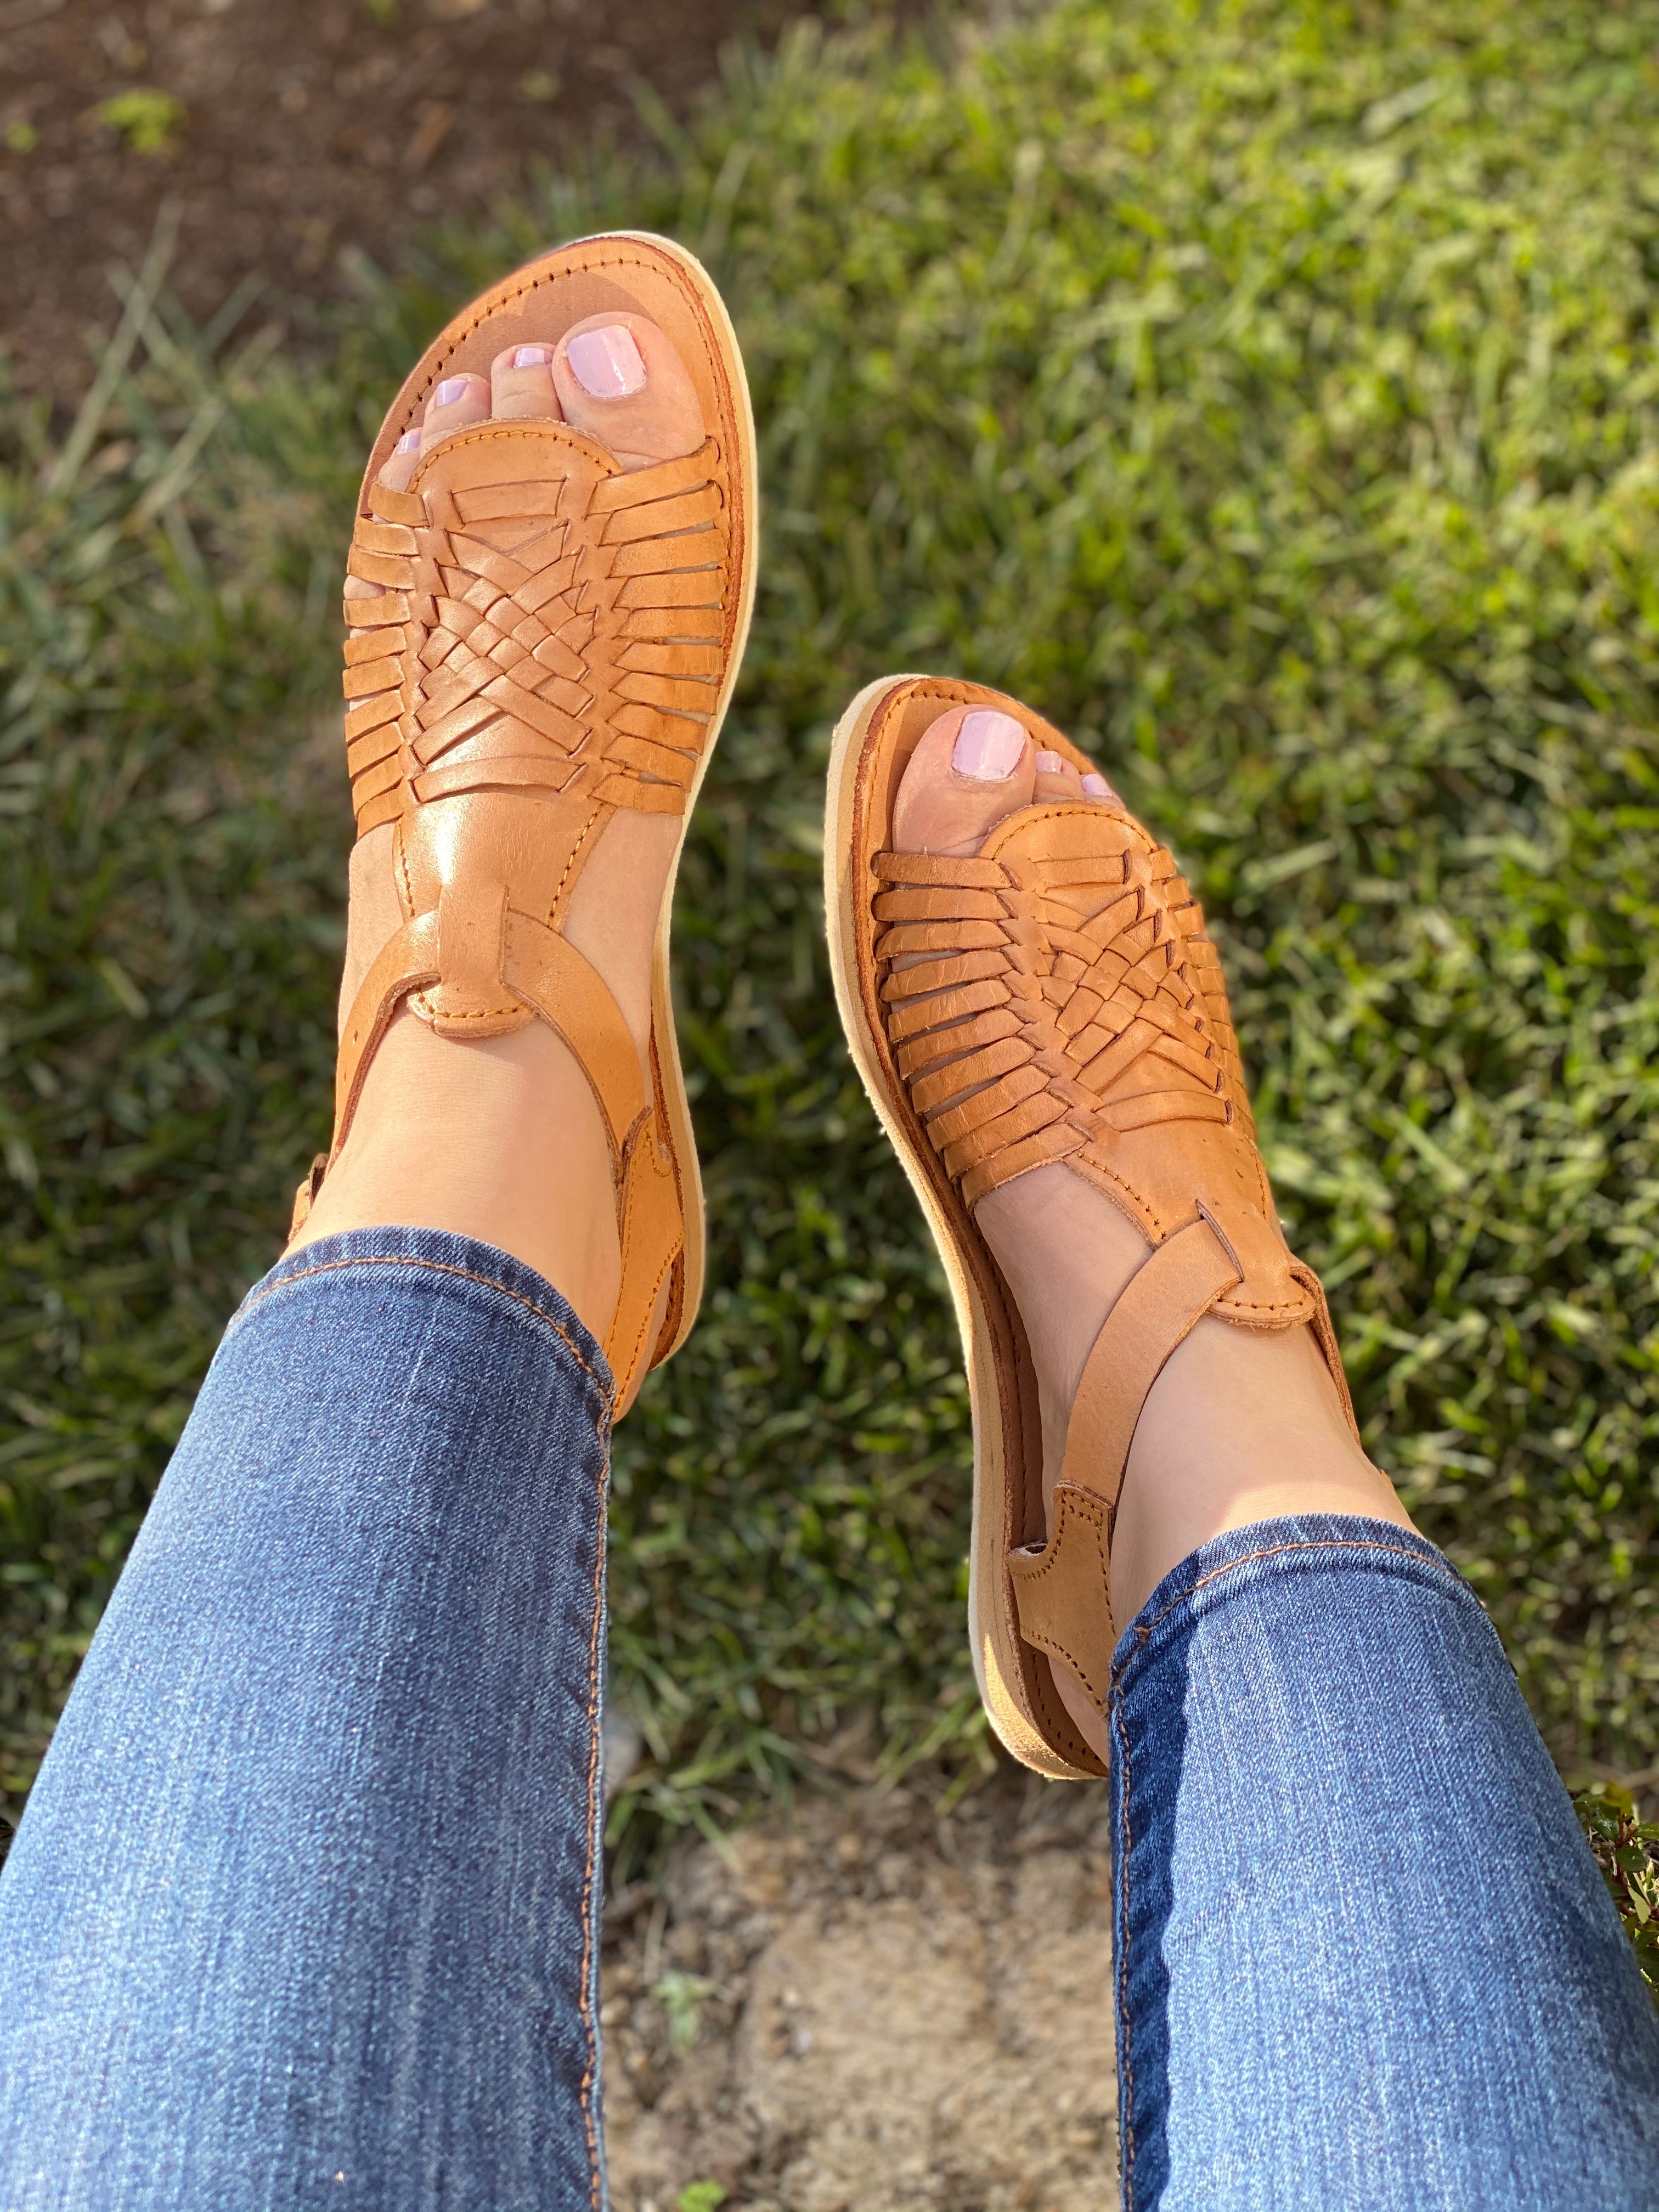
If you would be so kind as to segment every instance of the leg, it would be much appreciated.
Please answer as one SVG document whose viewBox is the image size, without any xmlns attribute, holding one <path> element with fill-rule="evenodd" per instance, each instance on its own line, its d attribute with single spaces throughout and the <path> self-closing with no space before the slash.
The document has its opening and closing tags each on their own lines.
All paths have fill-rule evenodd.
<svg viewBox="0 0 1659 2212">
<path fill-rule="evenodd" d="M 1063 1632 L 1043 1643 L 1067 1711 L 1109 1771 L 1115 1818 L 1117 2016 L 1125 2203 L 1218 2208 L 1628 2208 L 1659 2203 L 1659 2025 L 1609 1901 L 1489 1622 L 1449 1564 L 1420 1537 L 1352 1431 L 1322 1309 L 1293 1325 L 1242 1296 L 1227 1318 L 1214 1288 L 1273 1265 L 1268 1225 L 1226 1204 L 1229 1182 L 1204 1149 L 1245 1119 L 1224 1003 L 1172 863 L 1138 846 L 1103 779 L 1033 742 L 1022 720 L 978 703 L 942 713 L 913 741 L 890 815 L 893 848 L 926 865 L 880 863 L 881 982 L 893 1066 L 965 1210 L 939 1217 L 966 1250 L 965 1212 L 996 1263 L 994 1283 L 1018 1311 L 1038 1399 L 1032 1513 L 1088 1515 L 1029 1533 L 1012 1557 Z M 1218 1267 L 1165 1328 L 1141 1288 L 1178 1250 L 1182 1162 L 1200 1194 L 1192 1250 L 1239 1237 Z M 851 726 L 870 788 L 887 758 L 875 720 Z M 1009 1164 L 999 1180 L 969 1138 L 989 1115 Z M 1137 1030 L 1176 1038 L 1156 1069 L 1129 1052 Z M 1031 1163 L 1046 1130 L 1060 1156 Z"/>
<path fill-rule="evenodd" d="M 611 1391 L 592 1339 L 551 1286 L 501 1251 L 433 1231 L 367 1231 L 313 1244 L 278 1265 L 234 1321 L 94 1644 L 0 1880 L 0 2198 L 11 2212 L 145 2212 L 214 2206 L 523 2212 L 601 2202 L 596 1998 L 605 1489 Z"/>
<path fill-rule="evenodd" d="M 333 1152 L 301 1188 L 299 1234 L 234 1322 L 91 1650 L 0 1882 L 0 2205 L 16 2212 L 209 2212 L 329 2205 L 378 2212 L 556 2212 L 603 2204 L 596 1986 L 605 1474 L 611 1421 L 690 1324 L 701 1270 L 696 1171 L 666 987 L 667 904 L 685 815 L 728 698 L 752 583 L 751 434 L 732 340 L 705 278 L 678 252 L 635 236 L 566 248 L 506 280 L 440 337 L 392 410 L 358 516 L 345 608 L 348 760 L 357 812 Z M 680 335 L 619 304 L 644 296 Z"/>
<path fill-rule="evenodd" d="M 1636 2212 L 1659 2201 L 1659 2023 L 1629 1947 L 1496 1636 L 1473 1593 L 1431 1545 L 1390 1523 L 1311 1513 L 1230 1531 L 1200 1547 L 1164 1579 L 1121 1642 L 1110 1706 L 1121 2128 L 1125 2203 L 1290 2211 L 1334 2205 L 1511 2212 Z"/>
</svg>

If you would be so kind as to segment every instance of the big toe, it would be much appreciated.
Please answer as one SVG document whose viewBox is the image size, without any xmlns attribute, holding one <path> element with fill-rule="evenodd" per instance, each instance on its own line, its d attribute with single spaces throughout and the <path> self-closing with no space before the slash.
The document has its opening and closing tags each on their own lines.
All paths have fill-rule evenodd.
<svg viewBox="0 0 1659 2212">
<path fill-rule="evenodd" d="M 896 850 L 973 854 L 997 823 L 1034 799 L 1037 755 L 1022 723 L 998 709 L 957 706 L 938 717 L 925 732 L 906 766 L 895 801 L 893 834 Z"/>
<path fill-rule="evenodd" d="M 906 767 L 894 805 L 895 849 L 973 855 L 994 828 L 1010 814 L 1034 802 L 1079 801 L 1121 808 L 1121 802 L 1106 779 L 1091 769 L 1079 769 L 1057 751 L 1036 748 L 1020 721 L 999 709 L 959 706 L 938 717 L 927 729 Z"/>
<path fill-rule="evenodd" d="M 706 430 L 696 386 L 677 351 L 658 325 L 636 313 L 616 312 L 587 318 L 574 325 L 557 343 L 551 363 L 551 381 L 567 422 L 606 445 L 627 469 L 637 468 L 695 453 L 704 441 Z"/>
</svg>

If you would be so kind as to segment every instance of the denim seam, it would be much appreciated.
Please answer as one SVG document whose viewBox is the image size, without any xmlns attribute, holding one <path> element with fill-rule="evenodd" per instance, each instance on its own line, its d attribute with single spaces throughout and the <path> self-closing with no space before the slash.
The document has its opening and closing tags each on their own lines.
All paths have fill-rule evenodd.
<svg viewBox="0 0 1659 2212">
<path fill-rule="evenodd" d="M 592 1983 L 594 1972 L 594 1879 L 600 1820 L 599 1762 L 601 1744 L 599 1644 L 604 1610 L 607 1530 L 608 1453 L 599 1472 L 592 1611 L 589 1654 L 587 1813 L 587 1844 L 582 1898 L 583 1942 L 579 2002 L 588 2045 L 581 2086 L 584 2125 L 589 2150 L 592 2212 L 605 2212 L 605 2169 L 599 2136 L 594 2094 L 599 2063 L 599 2027 L 592 2003 Z"/>
<path fill-rule="evenodd" d="M 1136 1644 L 1114 1668 L 1115 1676 L 1120 1680 L 1164 1620 L 1201 1589 L 1243 1567 L 1260 1560 L 1305 1551 L 1364 1551 L 1411 1559 L 1433 1571 L 1455 1591 L 1460 1586 L 1456 1577 L 1439 1566 L 1435 1559 L 1411 1547 L 1380 1542 L 1373 1539 L 1340 1539 L 1332 1538 L 1295 1541 L 1262 1547 L 1219 1565 L 1175 1594 L 1153 1620 L 1133 1627 Z"/>
<path fill-rule="evenodd" d="M 1119 2040 L 1124 2081 L 1120 2117 L 1121 2142 L 1120 2160 L 1123 2203 L 1127 2212 L 1133 2212 L 1135 2146 L 1131 2014 L 1127 1986 L 1130 1944 L 1130 1855 L 1132 1841 L 1129 1746 L 1121 1697 L 1114 1717 L 1120 1747 L 1122 1843 L 1119 1905 L 1121 1923 L 1115 1974 Z"/>
<path fill-rule="evenodd" d="M 580 2092 L 594 2212 L 603 2212 L 603 2169 L 592 2095 L 598 2071 L 598 2030 L 592 2007 L 594 1871 L 597 1852 L 599 1669 L 599 1651 L 605 1557 L 605 1501 L 608 1486 L 602 1468 L 599 1481 L 599 1511 L 589 1656 L 588 1723 L 587 1832 L 582 1898 L 583 1947 L 577 2002 L 587 2045 Z M 413 1267 L 457 1278 L 498 1293 L 544 1322 L 559 1339 L 604 1401 L 605 1413 L 599 1425 L 601 1444 L 607 1443 L 614 1392 L 605 1388 L 569 1332 L 554 1314 L 495 1279 L 461 1267 L 413 1255 L 383 1254 L 338 1259 L 296 1270 L 253 1294 L 233 1321 L 233 1328 L 264 1298 L 289 1284 L 325 1273 L 356 1268 Z"/>
<path fill-rule="evenodd" d="M 453 1276 L 495 1291 L 522 1307 L 546 1323 L 559 1337 L 583 1371 L 611 1406 L 615 1395 L 602 1382 L 568 1331 L 552 1313 L 494 1278 L 458 1266 L 411 1255 L 386 1254 L 340 1258 L 297 1270 L 254 1291 L 231 1320 L 227 1335 L 263 1300 L 295 1282 L 325 1273 L 355 1268 L 411 1267 Z"/>
</svg>

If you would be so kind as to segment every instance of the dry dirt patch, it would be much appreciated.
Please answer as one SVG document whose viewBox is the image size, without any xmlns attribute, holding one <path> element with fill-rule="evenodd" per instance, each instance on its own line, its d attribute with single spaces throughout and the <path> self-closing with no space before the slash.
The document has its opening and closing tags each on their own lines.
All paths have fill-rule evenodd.
<svg viewBox="0 0 1659 2212">
<path fill-rule="evenodd" d="M 605 1966 L 607 2136 L 617 2212 L 1093 2212 L 1115 2200 L 1115 2103 L 1111 2011 L 1109 1838 L 1103 1792 L 1006 1778 L 944 1820 L 911 1791 L 864 1789 L 742 1832 L 725 1851 L 702 1843 L 680 1853 L 659 1890 L 638 1886 L 612 1901 Z"/>
<path fill-rule="evenodd" d="M 262 284 L 261 318 L 298 301 L 340 296 L 354 253 L 395 264 L 422 222 L 479 220 L 501 197 L 526 191 L 538 167 L 575 163 L 596 140 L 642 137 L 635 94 L 641 85 L 678 111 L 715 76 L 721 44 L 744 31 L 769 40 L 799 8 L 795 0 L 632 0 L 609 6 L 574 0 L 0 0 L 0 343 L 23 386 L 68 396 L 90 375 L 87 330 L 107 330 L 119 311 L 106 270 L 140 261 L 164 202 L 174 204 L 181 223 L 169 283 L 198 319 L 213 316 L 239 285 Z"/>
</svg>

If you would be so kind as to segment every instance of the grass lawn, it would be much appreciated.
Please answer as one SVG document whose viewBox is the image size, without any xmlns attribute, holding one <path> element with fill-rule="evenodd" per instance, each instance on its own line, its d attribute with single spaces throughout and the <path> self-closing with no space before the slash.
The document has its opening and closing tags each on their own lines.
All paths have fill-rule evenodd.
<svg viewBox="0 0 1659 2212">
<path fill-rule="evenodd" d="M 654 168 L 556 181 L 489 235 L 441 237 L 397 284 L 369 285 L 323 367 L 182 329 L 141 285 L 90 410 L 55 446 L 20 403 L 0 402 L 0 1782 L 17 1802 L 232 1303 L 275 1256 L 294 1180 L 325 1135 L 348 808 L 338 727 L 337 586 L 359 457 L 410 350 L 465 291 L 545 240 L 623 220 L 684 238 L 727 289 L 755 382 L 767 500 L 758 618 L 740 690 L 688 848 L 678 934 L 681 1020 L 708 1183 L 712 1279 L 700 1330 L 618 1435 L 612 1579 L 616 1679 L 650 1747 L 617 1822 L 712 1820 L 817 1759 L 942 1759 L 966 1780 L 988 1757 L 963 1632 L 969 1424 L 952 1327 L 920 1222 L 848 1068 L 829 996 L 818 882 L 820 784 L 830 724 L 853 689 L 884 669 L 953 669 L 1018 692 L 1073 732 L 1176 848 L 1218 926 L 1272 1169 L 1294 1239 L 1328 1282 L 1369 1443 L 1491 1607 L 1555 1755 L 1571 1777 L 1659 1766 L 1655 1441 L 1659 1425 L 1658 377 L 1652 319 L 1659 253 L 1659 5 L 1413 0 L 1392 5 L 1072 0 L 929 48 L 796 36 L 775 62 L 749 61 Z"/>
</svg>

